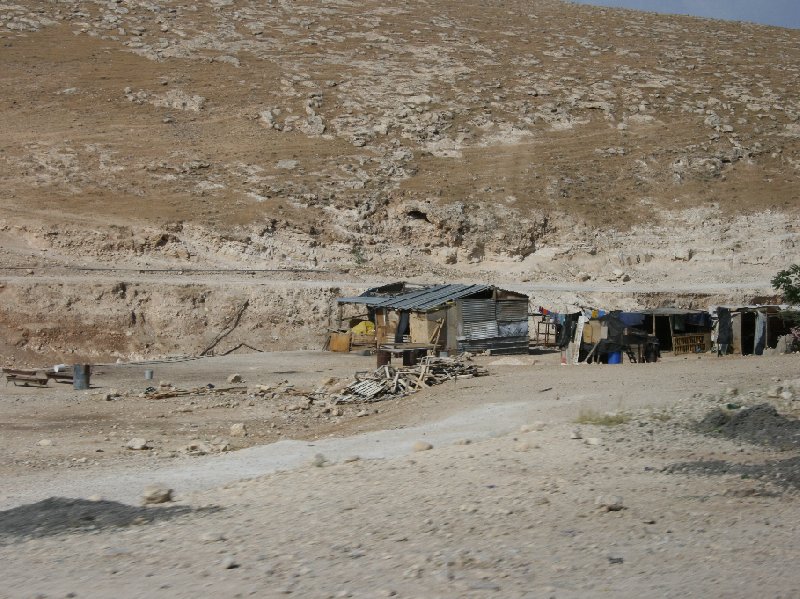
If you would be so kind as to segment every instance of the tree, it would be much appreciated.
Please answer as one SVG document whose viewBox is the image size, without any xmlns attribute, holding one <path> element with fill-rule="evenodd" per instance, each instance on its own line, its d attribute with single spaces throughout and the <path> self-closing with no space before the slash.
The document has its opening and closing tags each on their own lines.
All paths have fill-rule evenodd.
<svg viewBox="0 0 800 599">
<path fill-rule="evenodd" d="M 781 270 L 771 281 L 772 286 L 777 290 L 780 290 L 783 294 L 784 301 L 790 304 L 800 304 L 800 264 L 794 264 L 787 269 Z"/>
</svg>

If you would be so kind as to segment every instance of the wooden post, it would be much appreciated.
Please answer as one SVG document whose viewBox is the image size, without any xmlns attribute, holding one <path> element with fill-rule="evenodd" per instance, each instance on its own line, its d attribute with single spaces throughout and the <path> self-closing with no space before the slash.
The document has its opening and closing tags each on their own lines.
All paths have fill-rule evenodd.
<svg viewBox="0 0 800 599">
<path fill-rule="evenodd" d="M 670 331 L 671 341 L 673 353 L 674 355 L 675 349 L 675 339 L 673 327 L 673 316 L 668 316 L 668 320 Z"/>
</svg>

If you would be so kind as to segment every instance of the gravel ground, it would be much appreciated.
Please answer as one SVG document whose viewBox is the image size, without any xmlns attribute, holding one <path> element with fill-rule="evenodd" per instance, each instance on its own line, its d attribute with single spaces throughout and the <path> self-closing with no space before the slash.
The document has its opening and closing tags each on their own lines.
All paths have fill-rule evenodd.
<svg viewBox="0 0 800 599">
<path fill-rule="evenodd" d="M 41 495 L 66 483 L 86 483 L 80 496 L 36 505 L 41 498 L 22 501 L 1 515 L 42 512 L 57 534 L 36 535 L 42 521 L 5 536 L 0 555 L 4 573 L 0 597 L 191 597 L 204 596 L 313 597 L 792 597 L 800 594 L 800 578 L 795 574 L 798 507 L 796 491 L 772 477 L 743 476 L 742 468 L 798 459 L 796 451 L 700 433 L 694 427 L 710 412 L 733 403 L 746 408 L 769 402 L 787 419 L 795 415 L 797 355 L 764 359 L 676 360 L 653 365 L 565 367 L 493 366 L 495 374 L 457 389 L 442 387 L 411 398 L 405 407 L 379 414 L 384 429 L 338 439 L 252 448 L 227 454 L 225 464 L 216 456 L 180 459 L 169 472 L 232 471 L 254 464 L 259 451 L 294 457 L 281 471 L 266 470 L 254 478 L 217 484 L 210 479 L 192 488 L 176 478 L 177 503 L 125 510 L 107 496 L 88 515 L 111 526 L 81 524 L 80 514 L 94 490 L 91 481 L 100 476 L 137 475 L 118 482 L 132 496 L 141 492 L 140 482 L 162 474 L 147 460 L 61 473 L 54 467 Z M 31 480 L 21 473 L 7 485 L 33 498 Z M 716 471 L 686 468 L 680 464 L 718 461 L 733 465 Z M 770 397 L 777 383 L 787 396 Z"/>
</svg>

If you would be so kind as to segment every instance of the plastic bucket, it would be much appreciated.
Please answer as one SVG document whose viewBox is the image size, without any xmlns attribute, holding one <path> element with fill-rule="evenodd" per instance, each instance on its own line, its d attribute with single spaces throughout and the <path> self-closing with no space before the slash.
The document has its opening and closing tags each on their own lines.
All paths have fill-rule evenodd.
<svg viewBox="0 0 800 599">
<path fill-rule="evenodd" d="M 616 352 L 610 352 L 608 355 L 608 364 L 622 364 L 622 352 L 618 351 Z"/>
<path fill-rule="evenodd" d="M 151 369 L 146 369 L 144 372 L 144 376 L 145 380 L 153 380 L 154 376 L 154 371 Z"/>
</svg>

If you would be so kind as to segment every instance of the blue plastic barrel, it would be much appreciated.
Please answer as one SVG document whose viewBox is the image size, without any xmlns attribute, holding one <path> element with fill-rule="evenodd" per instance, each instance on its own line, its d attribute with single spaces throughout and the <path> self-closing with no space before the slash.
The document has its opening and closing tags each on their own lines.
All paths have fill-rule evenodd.
<svg viewBox="0 0 800 599">
<path fill-rule="evenodd" d="M 616 352 L 610 352 L 608 355 L 608 364 L 622 364 L 622 354 L 621 350 Z"/>
</svg>

